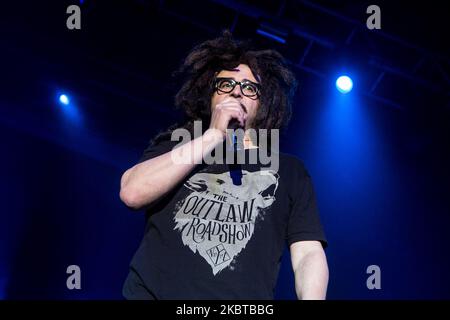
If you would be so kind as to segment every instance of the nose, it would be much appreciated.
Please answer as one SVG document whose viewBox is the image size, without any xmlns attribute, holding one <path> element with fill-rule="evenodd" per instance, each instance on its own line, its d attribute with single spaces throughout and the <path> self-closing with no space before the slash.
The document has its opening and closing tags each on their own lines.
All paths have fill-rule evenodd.
<svg viewBox="0 0 450 320">
<path fill-rule="evenodd" d="M 239 83 L 238 85 L 237 83 L 236 86 L 234 88 L 230 93 L 231 96 L 236 98 L 238 97 L 242 97 L 242 93 L 240 87 Z"/>
</svg>

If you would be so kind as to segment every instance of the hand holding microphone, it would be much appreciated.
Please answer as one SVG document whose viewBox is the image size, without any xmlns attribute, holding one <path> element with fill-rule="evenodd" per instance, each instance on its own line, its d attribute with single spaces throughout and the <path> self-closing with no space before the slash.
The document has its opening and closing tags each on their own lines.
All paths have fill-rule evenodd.
<svg viewBox="0 0 450 320">
<path fill-rule="evenodd" d="M 228 97 L 220 103 L 216 105 L 212 111 L 210 126 L 210 129 L 217 129 L 222 133 L 224 138 L 226 137 L 226 130 L 229 129 L 245 128 L 245 123 L 247 119 L 247 115 L 244 110 L 239 101 L 232 97 Z"/>
<path fill-rule="evenodd" d="M 236 132 L 237 128 L 245 129 L 245 124 L 248 116 L 238 100 L 232 97 L 228 97 L 220 103 L 216 105 L 212 111 L 211 120 L 209 129 L 214 129 L 219 131 L 223 134 L 223 138 L 225 138 L 227 134 L 227 129 L 232 129 L 230 134 L 231 144 L 234 152 L 245 149 L 244 148 L 242 139 L 238 139 Z M 234 163 L 230 165 L 230 176 L 234 185 L 242 185 L 242 171 L 239 164 Z"/>
</svg>

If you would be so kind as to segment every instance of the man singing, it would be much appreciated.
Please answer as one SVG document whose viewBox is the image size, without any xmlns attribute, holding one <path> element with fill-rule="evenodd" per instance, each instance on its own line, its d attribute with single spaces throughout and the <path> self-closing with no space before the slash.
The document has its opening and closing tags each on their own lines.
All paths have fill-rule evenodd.
<svg viewBox="0 0 450 320">
<path fill-rule="evenodd" d="M 224 32 L 222 36 L 196 46 L 187 57 L 177 74 L 184 82 L 175 99 L 175 104 L 184 110 L 187 120 L 183 125 L 173 127 L 153 140 L 138 163 L 124 173 L 121 180 L 120 197 L 127 206 L 136 210 L 146 209 L 146 225 L 144 237 L 130 264 L 130 270 L 122 290 L 126 299 L 273 299 L 282 254 L 286 242 L 290 249 L 296 291 L 298 299 L 325 299 L 328 281 L 328 270 L 324 248 L 327 244 L 319 216 L 311 178 L 300 159 L 276 150 L 278 135 L 266 142 L 262 133 L 265 129 L 271 133 L 287 126 L 291 113 L 291 105 L 296 85 L 294 75 L 287 67 L 281 55 L 273 50 L 253 51 L 248 44 L 234 40 L 229 32 Z M 237 165 L 228 161 L 205 162 L 211 154 L 220 159 L 222 146 L 226 144 L 229 128 L 242 128 L 245 133 L 241 140 L 246 161 Z M 192 133 L 197 123 L 201 123 L 200 134 L 182 143 L 173 140 L 179 130 Z M 270 148 L 271 163 L 264 162 L 260 157 L 262 148 Z M 257 152 L 256 161 L 248 161 L 252 152 Z"/>
</svg>

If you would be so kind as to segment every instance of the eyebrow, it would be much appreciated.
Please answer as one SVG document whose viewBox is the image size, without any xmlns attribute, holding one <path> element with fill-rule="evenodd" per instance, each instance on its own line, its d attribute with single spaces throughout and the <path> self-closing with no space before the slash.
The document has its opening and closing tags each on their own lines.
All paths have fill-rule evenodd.
<svg viewBox="0 0 450 320">
<path fill-rule="evenodd" d="M 246 81 L 254 83 L 259 84 L 259 82 L 256 82 L 252 80 L 245 78 L 240 82 L 242 82 Z M 238 81 L 233 77 L 225 77 L 223 78 L 233 79 L 234 81 Z"/>
</svg>

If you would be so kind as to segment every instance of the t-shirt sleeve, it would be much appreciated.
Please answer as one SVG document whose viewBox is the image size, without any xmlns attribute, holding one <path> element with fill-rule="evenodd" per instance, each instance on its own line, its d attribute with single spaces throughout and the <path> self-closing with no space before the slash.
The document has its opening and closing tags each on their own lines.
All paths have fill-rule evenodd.
<svg viewBox="0 0 450 320">
<path fill-rule="evenodd" d="M 179 142 L 169 140 L 165 140 L 159 141 L 155 143 L 152 140 L 147 147 L 143 152 L 141 157 L 138 162 L 139 163 L 155 158 L 172 150 Z M 156 209 L 163 205 L 167 199 L 169 193 L 164 195 L 143 208 L 142 210 Z"/>
<path fill-rule="evenodd" d="M 159 142 L 155 143 L 150 142 L 149 146 L 145 149 L 138 163 L 140 163 L 159 156 L 166 153 L 170 151 L 177 145 L 177 141 L 165 140 L 164 140 Z"/>
<path fill-rule="evenodd" d="M 289 218 L 287 232 L 287 241 L 289 246 L 293 243 L 298 241 L 315 240 L 320 241 L 325 249 L 328 245 L 322 225 L 320 220 L 314 188 L 311 177 L 306 169 L 298 159 L 298 162 L 296 166 L 297 172 L 294 178 L 292 189 L 290 213 Z"/>
</svg>

